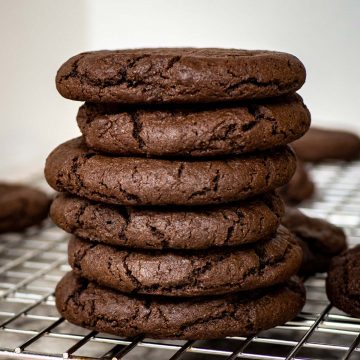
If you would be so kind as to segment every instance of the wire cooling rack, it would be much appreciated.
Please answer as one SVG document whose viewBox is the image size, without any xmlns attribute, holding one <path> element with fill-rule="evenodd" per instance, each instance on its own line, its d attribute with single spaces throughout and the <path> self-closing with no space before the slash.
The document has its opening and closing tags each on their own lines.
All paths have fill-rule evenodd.
<svg viewBox="0 0 360 360">
<path fill-rule="evenodd" d="M 249 338 L 235 337 L 212 341 L 160 341 L 141 337 L 133 338 L 121 338 L 80 328 L 69 323 L 60 317 L 55 307 L 53 293 L 55 285 L 68 269 L 66 251 L 68 236 L 49 222 L 40 229 L 34 227 L 23 234 L 5 234 L 0 237 L 0 357 L 20 359 L 55 359 L 64 358 L 85 359 L 89 358 L 116 359 L 195 359 L 309 359 L 360 359 L 360 319 L 349 317 L 329 304 L 324 289 L 325 275 L 320 275 L 306 279 L 307 301 L 302 312 L 292 321 Z M 344 228 L 347 234 L 350 247 L 360 242 L 360 161 L 350 163 L 322 164 L 310 169 L 318 188 L 316 197 L 302 206 L 307 214 L 324 218 Z M 33 185 L 45 186 L 42 179 L 32 179 Z"/>
</svg>

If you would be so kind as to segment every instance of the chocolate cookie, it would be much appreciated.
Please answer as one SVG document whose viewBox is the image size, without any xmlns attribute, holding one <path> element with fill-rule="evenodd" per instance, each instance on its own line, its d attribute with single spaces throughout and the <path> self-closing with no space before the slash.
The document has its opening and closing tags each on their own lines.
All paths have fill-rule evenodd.
<svg viewBox="0 0 360 360">
<path fill-rule="evenodd" d="M 342 252 L 347 246 L 346 237 L 342 229 L 322 219 L 308 217 L 296 208 L 287 207 L 282 222 L 295 236 L 302 248 L 304 253 L 303 262 L 299 272 L 304 275 L 310 275 L 319 272 L 323 272 L 327 271 L 332 257 Z"/>
<path fill-rule="evenodd" d="M 267 194 L 260 197 L 233 204 L 191 208 L 175 207 L 126 207 L 103 204 L 94 202 L 67 194 L 59 194 L 51 204 L 50 215 L 56 225 L 68 232 L 89 240 L 98 241 L 112 245 L 135 248 L 162 249 L 170 248 L 177 249 L 198 249 L 223 246 L 231 246 L 254 242 L 270 236 L 275 233 L 284 212 L 283 202 L 277 194 Z"/>
<path fill-rule="evenodd" d="M 128 337 L 143 335 L 150 338 L 187 339 L 209 339 L 222 338 L 228 336 L 244 336 L 253 335 L 263 330 L 282 324 L 294 318 L 305 304 L 305 290 L 301 282 L 295 279 L 289 281 L 282 286 L 278 286 L 273 288 L 217 297 L 199 297 L 187 299 L 126 295 L 90 282 L 78 277 L 72 273 L 67 273 L 57 286 L 55 294 L 57 308 L 61 315 L 71 323 L 101 332 L 111 333 L 119 336 Z"/>
<path fill-rule="evenodd" d="M 181 156 L 202 157 L 252 152 L 256 150 L 263 150 L 290 143 L 302 136 L 308 129 L 310 125 L 310 114 L 299 95 L 294 95 L 283 99 L 224 107 L 201 107 L 165 109 L 145 109 L 128 110 L 118 104 L 100 104 L 86 103 L 80 109 L 77 116 L 77 121 L 86 143 L 89 148 L 109 153 L 124 155 L 169 156 Z"/>
<path fill-rule="evenodd" d="M 303 201 L 307 199 L 311 198 L 315 190 L 315 185 L 312 180 L 303 163 L 298 160 L 296 170 L 294 174 L 289 183 L 283 186 L 279 191 L 283 198 L 287 204 L 292 205 L 298 204 Z"/>
<path fill-rule="evenodd" d="M 268 240 L 256 243 L 246 247 L 222 249 L 220 253 L 218 249 L 192 252 L 170 251 L 129 250 L 87 241 L 74 237 L 70 239 L 68 251 L 69 264 L 78 275 L 92 281 L 125 293 L 135 293 L 155 295 L 186 297 L 222 294 L 265 287 L 284 282 L 297 272 L 302 262 L 302 252 L 300 247 L 286 228 L 280 227 L 275 236 Z"/>
<path fill-rule="evenodd" d="M 312 127 L 303 137 L 292 144 L 297 156 L 304 161 L 313 162 L 320 162 L 324 160 L 345 160 L 347 161 L 359 158 L 360 150 L 360 139 L 357 135 L 347 131 L 320 129 L 321 128 Z"/>
<path fill-rule="evenodd" d="M 0 183 L 0 233 L 15 231 L 20 231 L 30 226 L 38 224 L 47 217 L 50 204 L 50 200 L 46 194 L 41 191 L 25 185 L 18 184 Z"/>
<path fill-rule="evenodd" d="M 295 56 L 285 53 L 258 50 L 254 51 L 233 49 L 159 48 L 140 49 L 86 52 L 73 57 L 63 64 L 57 73 L 56 82 L 57 88 L 61 95 L 69 99 L 96 102 L 133 104 L 192 103 L 203 103 L 271 97 L 292 93 L 299 89 L 303 84 L 306 76 L 304 66 Z"/>
<path fill-rule="evenodd" d="M 359 245 L 354 248 L 347 250 L 340 255 L 335 257 L 331 262 L 326 283 L 326 289 L 328 297 L 332 304 L 343 311 L 355 317 L 360 317 L 360 247 Z"/>
<path fill-rule="evenodd" d="M 164 205 L 168 204 L 185 205 L 194 205 L 220 203 L 238 200 L 268 192 L 288 182 L 295 170 L 296 160 L 292 151 L 287 147 L 278 148 L 270 152 L 234 157 L 220 160 L 204 161 L 173 161 L 156 159 L 117 157 L 113 157 L 97 154 L 86 147 L 80 137 L 69 141 L 59 146 L 48 156 L 45 168 L 45 175 L 48 182 L 54 189 L 85 197 L 92 200 L 115 204 L 132 205 Z"/>
</svg>

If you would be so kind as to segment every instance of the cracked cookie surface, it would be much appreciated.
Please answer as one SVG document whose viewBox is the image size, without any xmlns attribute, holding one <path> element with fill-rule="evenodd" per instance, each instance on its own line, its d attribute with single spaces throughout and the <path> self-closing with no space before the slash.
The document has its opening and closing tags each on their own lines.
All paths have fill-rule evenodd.
<svg viewBox="0 0 360 360">
<path fill-rule="evenodd" d="M 206 161 L 174 160 L 105 156 L 88 149 L 83 143 L 81 138 L 76 138 L 60 145 L 48 156 L 45 168 L 45 176 L 49 184 L 56 190 L 70 193 L 93 200 L 112 204 L 135 205 L 196 205 L 221 203 L 239 200 L 268 192 L 288 182 L 295 170 L 296 164 L 295 156 L 289 147 L 280 147 L 271 151 L 243 156 L 235 156 L 225 159 Z"/>
<path fill-rule="evenodd" d="M 111 245 L 134 248 L 157 249 L 198 249 L 223 246 L 233 246 L 257 241 L 269 237 L 275 233 L 284 210 L 284 205 L 279 196 L 274 193 L 236 203 L 221 205 L 193 207 L 128 207 L 111 205 L 99 203 L 67 194 L 59 194 L 52 203 L 50 210 L 50 215 L 55 224 L 64 230 L 75 235 L 88 240 L 101 242 Z"/>
<path fill-rule="evenodd" d="M 126 337 L 140 335 L 152 338 L 177 339 L 214 339 L 229 336 L 244 336 L 253 335 L 261 331 L 284 323 L 294 318 L 304 305 L 305 301 L 305 290 L 301 282 L 296 279 L 290 280 L 283 285 L 267 289 L 216 297 L 201 297 L 186 299 L 159 297 L 126 295 L 95 284 L 78 277 L 72 273 L 67 273 L 57 286 L 55 294 L 58 311 L 70 322 L 83 327 Z"/>
<path fill-rule="evenodd" d="M 167 156 L 213 157 L 213 156 L 245 153 L 267 149 L 293 142 L 304 134 L 310 126 L 310 114 L 299 95 L 294 95 L 276 100 L 260 101 L 244 104 L 221 106 L 209 106 L 162 108 L 127 109 L 122 105 L 85 103 L 79 110 L 77 117 L 78 124 L 88 147 L 100 151 L 119 155 Z"/>
<path fill-rule="evenodd" d="M 342 229 L 322 219 L 309 217 L 296 208 L 286 207 L 285 214 L 281 220 L 282 224 L 290 230 L 304 251 L 303 262 L 300 269 L 300 274 L 307 275 L 311 275 L 317 272 L 324 272 L 328 270 L 331 259 L 347 248 L 346 235 Z"/>
<path fill-rule="evenodd" d="M 96 102 L 136 104 L 167 103 L 203 103 L 257 98 L 274 97 L 294 92 L 303 85 L 306 75 L 304 65 L 294 56 L 286 53 L 256 50 L 252 51 L 231 49 L 157 48 L 152 49 L 142 49 L 86 52 L 72 57 L 60 67 L 56 79 L 56 86 L 61 95 L 69 99 Z"/>
<path fill-rule="evenodd" d="M 30 226 L 38 224 L 47 217 L 50 204 L 50 198 L 43 192 L 37 189 L 24 185 L 20 184 L 0 183 L 0 233 L 15 231 L 20 231 Z"/>
<path fill-rule="evenodd" d="M 328 297 L 332 304 L 341 310 L 355 317 L 360 317 L 360 245 L 355 247 L 344 252 L 340 255 L 335 257 L 332 259 L 326 283 L 326 289 Z"/>
<path fill-rule="evenodd" d="M 275 235 L 269 239 L 246 246 L 219 250 L 183 251 L 168 250 L 159 251 L 139 250 L 119 248 L 99 243 L 91 242 L 74 237 L 70 239 L 68 250 L 69 263 L 76 274 L 89 280 L 125 293 L 133 293 L 168 296 L 188 297 L 195 296 L 216 295 L 267 287 L 284 282 L 297 273 L 302 261 L 302 252 L 300 247 L 286 228 L 280 226 Z"/>
</svg>

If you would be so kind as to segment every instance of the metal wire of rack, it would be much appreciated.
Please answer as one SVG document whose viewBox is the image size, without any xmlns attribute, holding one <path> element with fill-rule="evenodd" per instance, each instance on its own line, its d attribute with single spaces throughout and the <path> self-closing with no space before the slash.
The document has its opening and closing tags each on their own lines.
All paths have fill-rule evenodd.
<svg viewBox="0 0 360 360">
<path fill-rule="evenodd" d="M 154 340 L 141 337 L 131 338 L 122 338 L 84 329 L 73 325 L 60 317 L 55 307 L 53 292 L 56 284 L 68 269 L 66 252 L 68 235 L 48 222 L 41 228 L 33 228 L 22 234 L 5 234 L 0 236 L 0 358 L 23 359 L 57 359 L 62 358 L 87 359 L 171 359 L 274 359 L 360 359 L 360 320 L 346 315 L 329 304 L 324 289 L 325 274 L 320 274 L 306 280 L 307 302 L 302 312 L 293 320 L 284 325 L 260 333 L 249 338 L 235 337 L 210 341 L 194 341 Z M 329 163 L 316 166 L 310 169 L 317 185 L 318 191 L 315 199 L 303 205 L 303 209 L 307 214 L 325 218 L 345 229 L 351 247 L 360 242 L 360 161 L 349 163 Z M 45 186 L 40 178 L 31 180 L 34 185 Z"/>
</svg>

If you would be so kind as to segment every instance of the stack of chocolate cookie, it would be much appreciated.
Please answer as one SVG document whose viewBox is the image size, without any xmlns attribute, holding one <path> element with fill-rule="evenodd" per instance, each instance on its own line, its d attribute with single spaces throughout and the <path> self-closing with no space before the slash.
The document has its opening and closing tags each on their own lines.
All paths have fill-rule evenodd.
<svg viewBox="0 0 360 360">
<path fill-rule="evenodd" d="M 87 102 L 80 108 L 77 118 L 83 137 L 68 141 L 54 150 L 47 159 L 45 173 L 49 185 L 63 193 L 52 203 L 51 216 L 57 225 L 74 235 L 69 244 L 69 261 L 73 271 L 62 279 L 56 290 L 56 302 L 60 313 L 71 322 L 89 328 L 124 336 L 142 335 L 155 338 L 207 339 L 235 335 L 249 335 L 285 322 L 295 316 L 304 304 L 304 289 L 298 281 L 290 278 L 297 272 L 302 260 L 301 249 L 287 229 L 278 225 L 284 209 L 275 189 L 287 183 L 295 171 L 296 159 L 288 144 L 303 135 L 309 127 L 310 116 L 300 97 L 294 93 L 305 81 L 305 70 L 300 61 L 292 55 L 277 52 L 211 49 L 141 49 L 82 53 L 68 60 L 57 73 L 57 88 L 64 97 Z"/>
</svg>

